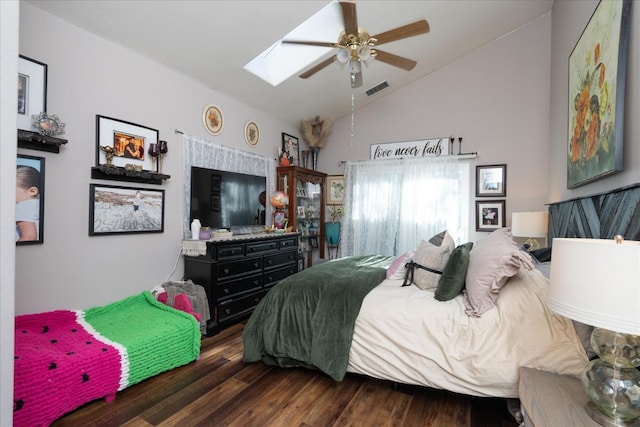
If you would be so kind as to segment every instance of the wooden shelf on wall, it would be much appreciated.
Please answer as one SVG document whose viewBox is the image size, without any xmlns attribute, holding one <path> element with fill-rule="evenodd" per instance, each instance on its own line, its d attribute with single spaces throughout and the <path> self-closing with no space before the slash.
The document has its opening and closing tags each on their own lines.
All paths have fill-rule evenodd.
<svg viewBox="0 0 640 427">
<path fill-rule="evenodd" d="M 101 166 L 92 167 L 91 174 L 91 179 L 98 179 L 122 181 L 155 184 L 162 184 L 164 180 L 170 179 L 170 175 L 155 172 L 146 170 L 138 171 L 126 169 L 123 167 L 100 165 Z"/>
<path fill-rule="evenodd" d="M 60 153 L 60 146 L 68 143 L 68 141 L 64 139 L 43 135 L 36 132 L 18 129 L 18 133 L 17 137 L 18 141 L 18 147 L 20 148 L 36 150 L 56 153 Z"/>
</svg>

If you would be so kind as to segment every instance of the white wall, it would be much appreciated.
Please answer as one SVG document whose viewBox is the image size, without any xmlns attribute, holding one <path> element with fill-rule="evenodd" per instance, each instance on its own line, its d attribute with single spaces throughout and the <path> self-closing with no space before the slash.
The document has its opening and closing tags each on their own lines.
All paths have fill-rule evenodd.
<svg viewBox="0 0 640 427">
<path fill-rule="evenodd" d="M 626 74 L 625 120 L 624 133 L 624 163 L 622 172 L 572 190 L 567 189 L 566 155 L 568 140 L 568 58 L 599 2 L 595 0 L 579 1 L 556 0 L 553 7 L 553 28 L 551 58 L 551 78 L 550 139 L 551 143 L 550 154 L 550 183 L 548 199 L 553 202 L 604 192 L 627 185 L 640 182 L 640 10 L 640 4 L 636 1 L 632 2 L 630 40 Z"/>
<path fill-rule="evenodd" d="M 547 201 L 549 138 L 549 113 L 551 16 L 547 15 L 483 47 L 412 84 L 382 98 L 355 112 L 355 139 L 352 146 L 349 139 L 351 118 L 345 117 L 335 123 L 330 139 L 319 154 L 319 169 L 331 174 L 342 174 L 343 170 L 337 161 L 368 159 L 370 144 L 450 136 L 463 137 L 462 152 L 478 151 L 479 157 L 472 161 L 471 181 L 472 189 L 475 182 L 475 165 L 507 164 L 507 194 L 506 201 L 507 225 L 512 211 L 544 210 Z M 475 233 L 475 189 L 471 196 L 470 239 L 476 240 L 487 233 Z M 458 152 L 457 141 L 453 151 Z"/>
<path fill-rule="evenodd" d="M 182 137 L 174 133 L 175 129 L 223 144 L 274 157 L 281 140 L 281 132 L 294 133 L 295 128 L 211 90 L 176 72 L 78 28 L 22 1 L 20 7 L 20 53 L 48 64 L 48 110 L 66 122 L 65 138 L 69 141 L 58 154 L 22 150 L 18 151 L 46 158 L 44 244 L 18 246 L 16 258 L 16 314 L 64 308 L 85 308 L 108 303 L 152 287 L 166 280 L 176 263 L 182 236 Z M 90 179 L 90 168 L 95 165 L 95 114 L 112 117 L 158 129 L 160 138 L 169 141 L 169 152 L 165 158 L 163 171 L 172 176 L 163 186 L 112 181 L 99 181 Z M 89 183 L 166 189 L 165 232 L 160 234 L 88 236 L 89 206 Z M 221 108 L 225 119 L 223 132 L 215 137 L 208 134 L 202 125 L 202 113 L 206 105 L 214 103 Z M 244 142 L 244 125 L 249 120 L 255 120 L 261 128 L 261 139 L 257 147 L 251 148 Z M 181 278 L 183 270 L 181 258 L 173 279 Z"/>
<path fill-rule="evenodd" d="M 16 145 L 8 142 L 17 140 L 16 122 L 17 88 L 18 36 L 18 24 L 19 6 L 18 1 L 0 1 L 0 49 L 2 56 L 0 63 L 0 91 L 2 95 L 0 102 L 0 171 L 0 206 L 10 206 L 10 209 L 0 209 L 0 426 L 12 426 L 13 409 L 14 311 L 15 235 L 15 211 Z"/>
</svg>

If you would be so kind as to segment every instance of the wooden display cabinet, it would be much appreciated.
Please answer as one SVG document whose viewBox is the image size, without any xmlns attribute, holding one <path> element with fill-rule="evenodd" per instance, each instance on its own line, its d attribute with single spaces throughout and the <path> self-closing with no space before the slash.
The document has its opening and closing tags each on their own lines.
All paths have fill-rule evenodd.
<svg viewBox="0 0 640 427">
<path fill-rule="evenodd" d="M 287 194 L 289 198 L 289 204 L 287 208 L 288 225 L 301 234 L 300 239 L 300 252 L 306 257 L 306 266 L 310 268 L 313 264 L 314 255 L 317 251 L 319 260 L 325 258 L 325 232 L 324 228 L 325 218 L 325 195 L 327 174 L 297 166 L 277 167 L 277 189 Z"/>
</svg>

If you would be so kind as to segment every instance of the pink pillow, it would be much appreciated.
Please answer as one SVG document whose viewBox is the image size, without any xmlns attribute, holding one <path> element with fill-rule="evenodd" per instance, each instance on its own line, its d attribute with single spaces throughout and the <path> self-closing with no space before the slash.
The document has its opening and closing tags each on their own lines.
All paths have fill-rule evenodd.
<svg viewBox="0 0 640 427">
<path fill-rule="evenodd" d="M 500 290 L 505 284 L 509 278 L 517 274 L 522 267 L 531 270 L 534 266 L 529 255 L 518 248 L 512 237 L 510 229 L 506 228 L 501 228 L 484 237 L 475 243 L 469 254 L 469 263 L 466 276 L 465 305 L 465 313 L 470 316 L 480 317 L 483 313 L 494 307 Z"/>
<path fill-rule="evenodd" d="M 413 252 L 405 252 L 394 259 L 394 260 L 387 270 L 386 277 L 387 279 L 396 280 L 400 280 L 404 279 L 405 274 L 406 270 L 405 264 L 410 261 L 413 255 Z"/>
</svg>

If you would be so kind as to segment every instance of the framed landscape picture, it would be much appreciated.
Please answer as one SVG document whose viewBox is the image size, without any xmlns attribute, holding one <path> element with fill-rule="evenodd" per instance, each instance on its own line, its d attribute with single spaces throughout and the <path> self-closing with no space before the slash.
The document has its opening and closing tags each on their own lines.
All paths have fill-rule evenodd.
<svg viewBox="0 0 640 427">
<path fill-rule="evenodd" d="M 142 233 L 160 233 L 164 231 L 164 190 L 157 190 L 151 189 L 90 184 L 90 202 L 89 235 L 129 234 Z"/>
</svg>

